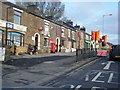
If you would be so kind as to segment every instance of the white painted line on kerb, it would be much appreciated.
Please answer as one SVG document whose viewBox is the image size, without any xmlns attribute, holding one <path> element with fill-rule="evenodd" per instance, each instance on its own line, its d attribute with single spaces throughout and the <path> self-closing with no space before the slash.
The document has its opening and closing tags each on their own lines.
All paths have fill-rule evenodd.
<svg viewBox="0 0 120 90">
<path fill-rule="evenodd" d="M 111 63 L 115 63 L 112 61 L 108 61 L 108 64 L 102 69 L 108 70 L 110 67 Z"/>
<path fill-rule="evenodd" d="M 104 83 L 104 81 L 100 81 L 96 79 L 99 77 L 104 77 L 99 75 L 103 74 L 101 73 L 103 72 L 99 72 L 92 80 L 93 82 L 97 82 Z"/>
</svg>

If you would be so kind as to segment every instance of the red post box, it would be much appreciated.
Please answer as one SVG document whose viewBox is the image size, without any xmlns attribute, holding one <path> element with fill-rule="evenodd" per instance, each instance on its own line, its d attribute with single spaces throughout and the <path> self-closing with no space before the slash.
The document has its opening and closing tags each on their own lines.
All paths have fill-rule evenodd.
<svg viewBox="0 0 120 90">
<path fill-rule="evenodd" d="M 51 43 L 51 52 L 54 53 L 55 53 L 56 47 L 55 43 Z"/>
</svg>

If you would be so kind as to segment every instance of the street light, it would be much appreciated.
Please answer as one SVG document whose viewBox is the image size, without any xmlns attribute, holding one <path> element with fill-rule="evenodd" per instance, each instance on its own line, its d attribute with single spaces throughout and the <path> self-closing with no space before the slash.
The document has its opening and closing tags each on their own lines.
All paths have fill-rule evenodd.
<svg viewBox="0 0 120 90">
<path fill-rule="evenodd" d="M 104 33 L 104 17 L 107 16 L 112 16 L 112 14 L 105 14 L 107 15 L 103 15 L 103 35 Z"/>
</svg>

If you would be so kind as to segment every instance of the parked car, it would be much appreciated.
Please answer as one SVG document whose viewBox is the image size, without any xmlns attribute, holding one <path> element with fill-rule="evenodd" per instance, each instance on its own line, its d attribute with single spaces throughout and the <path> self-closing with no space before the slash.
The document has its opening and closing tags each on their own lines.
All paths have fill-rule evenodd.
<svg viewBox="0 0 120 90">
<path fill-rule="evenodd" d="M 111 60 L 120 60 L 120 45 L 113 45 L 111 51 L 110 49 L 109 58 Z"/>
</svg>

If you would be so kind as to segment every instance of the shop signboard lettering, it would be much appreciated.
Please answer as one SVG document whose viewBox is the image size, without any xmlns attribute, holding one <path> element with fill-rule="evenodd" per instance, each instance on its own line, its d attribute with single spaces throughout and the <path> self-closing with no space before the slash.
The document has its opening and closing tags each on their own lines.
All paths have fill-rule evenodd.
<svg viewBox="0 0 120 90">
<path fill-rule="evenodd" d="M 15 26 L 11 23 L 6 23 L 6 27 L 9 29 L 13 29 L 14 27 Z"/>
</svg>

